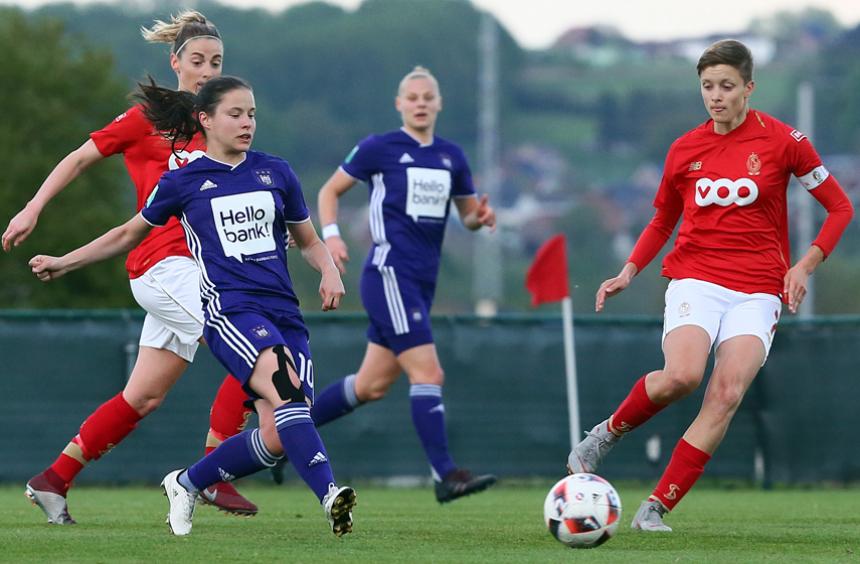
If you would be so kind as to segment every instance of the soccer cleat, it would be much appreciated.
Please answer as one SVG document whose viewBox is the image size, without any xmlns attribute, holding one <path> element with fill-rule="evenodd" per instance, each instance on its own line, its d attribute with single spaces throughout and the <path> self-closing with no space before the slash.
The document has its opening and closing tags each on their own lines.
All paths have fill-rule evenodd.
<svg viewBox="0 0 860 564">
<path fill-rule="evenodd" d="M 69 514 L 64 490 L 57 488 L 47 476 L 45 471 L 31 478 L 26 485 L 25 494 L 28 499 L 42 510 L 51 524 L 66 525 L 72 525 L 77 523 Z"/>
<path fill-rule="evenodd" d="M 322 503 L 326 516 L 334 534 L 339 537 L 351 532 L 353 524 L 352 515 L 352 508 L 357 504 L 355 491 L 349 487 L 341 487 L 331 484 L 328 492 L 323 498 Z"/>
<path fill-rule="evenodd" d="M 200 500 L 206 504 L 212 505 L 222 511 L 236 515 L 246 516 L 250 517 L 256 515 L 258 511 L 258 507 L 253 503 L 241 495 L 232 484 L 225 482 L 220 482 L 200 491 Z"/>
<path fill-rule="evenodd" d="M 650 499 L 643 501 L 633 519 L 631 526 L 632 529 L 652 532 L 670 532 L 673 530 L 662 522 L 663 516 L 667 514 L 668 510 L 658 501 Z"/>
<path fill-rule="evenodd" d="M 497 480 L 496 476 L 489 474 L 485 475 L 473 476 L 469 470 L 463 469 L 456 469 L 448 474 L 442 481 L 435 482 L 435 492 L 436 498 L 439 503 L 445 503 L 486 489 L 495 484 Z"/>
<path fill-rule="evenodd" d="M 568 456 L 567 469 L 570 474 L 579 473 L 593 473 L 607 454 L 621 438 L 608 430 L 608 419 L 596 425 L 591 431 L 586 431 L 586 437 L 575 446 Z"/>
<path fill-rule="evenodd" d="M 198 494 L 189 492 L 178 482 L 178 477 L 186 469 L 179 469 L 168 473 L 160 483 L 169 503 L 169 509 L 166 521 L 172 533 L 177 536 L 188 535 L 192 528 L 192 519 Z"/>
</svg>

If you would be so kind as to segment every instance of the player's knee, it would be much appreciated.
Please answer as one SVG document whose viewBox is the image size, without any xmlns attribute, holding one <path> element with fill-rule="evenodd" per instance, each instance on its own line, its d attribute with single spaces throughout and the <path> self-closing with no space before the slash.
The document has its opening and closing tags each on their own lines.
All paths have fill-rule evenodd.
<svg viewBox="0 0 860 564">
<path fill-rule="evenodd" d="M 431 367 L 417 371 L 413 371 L 410 375 L 410 382 L 413 384 L 423 384 L 436 385 L 440 386 L 444 384 L 444 370 L 437 364 Z"/>
<path fill-rule="evenodd" d="M 658 394 L 661 398 L 651 397 L 655 401 L 662 399 L 673 401 L 685 397 L 697 389 L 701 382 L 703 375 L 697 371 L 685 367 L 679 368 L 667 368 L 663 370 L 660 380 L 661 386 Z"/>
<path fill-rule="evenodd" d="M 272 349 L 277 358 L 277 369 L 272 375 L 272 381 L 279 396 L 282 400 L 290 402 L 305 402 L 306 397 L 296 376 L 298 372 L 292 360 L 283 345 L 277 345 Z M 292 376 L 290 373 L 290 368 L 292 371 Z"/>
<path fill-rule="evenodd" d="M 709 385 L 708 395 L 711 396 L 714 408 L 727 415 L 731 415 L 736 411 L 744 397 L 745 390 L 743 386 L 736 382 L 728 381 L 722 381 L 718 379 L 712 381 Z"/>
<path fill-rule="evenodd" d="M 166 396 L 162 395 L 155 396 L 149 395 L 136 397 L 125 399 L 128 403 L 141 417 L 145 417 L 155 411 L 163 402 Z"/>
<path fill-rule="evenodd" d="M 359 401 L 363 403 L 367 402 L 376 401 L 383 398 L 387 393 L 393 383 L 393 381 L 382 380 L 370 381 L 367 385 L 361 386 L 356 386 L 356 396 Z"/>
<path fill-rule="evenodd" d="M 283 447 L 276 427 L 274 418 L 261 418 L 259 422 L 260 437 L 269 452 L 276 456 L 283 454 Z"/>
</svg>

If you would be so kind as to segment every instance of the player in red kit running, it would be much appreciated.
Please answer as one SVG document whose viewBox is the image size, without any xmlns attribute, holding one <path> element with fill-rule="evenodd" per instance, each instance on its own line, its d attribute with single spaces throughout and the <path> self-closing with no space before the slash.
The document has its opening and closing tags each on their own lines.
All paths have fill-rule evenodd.
<svg viewBox="0 0 860 564">
<path fill-rule="evenodd" d="M 851 204 L 835 178 L 830 175 L 806 135 L 748 106 L 755 84 L 752 78 L 753 63 L 750 51 L 740 42 L 725 39 L 707 48 L 697 64 L 703 101 L 711 119 L 676 140 L 668 152 L 661 184 L 654 201 L 656 213 L 641 235 L 620 274 L 603 282 L 596 294 L 596 311 L 602 311 L 606 299 L 624 290 L 657 254 L 670 237 L 679 218 L 683 218 L 673 250 L 664 258 L 662 274 L 671 280 L 666 293 L 663 339 L 664 367 L 640 378 L 613 415 L 593 428 L 568 456 L 570 472 L 592 472 L 618 440 L 669 404 L 691 394 L 702 382 L 711 347 L 715 348 L 715 361 L 700 411 L 677 444 L 668 465 L 651 496 L 640 505 L 631 527 L 647 531 L 672 531 L 662 520 L 692 487 L 723 438 L 743 396 L 767 357 L 784 301 L 794 314 L 806 293 L 808 277 L 833 250 L 854 212 Z M 792 174 L 828 213 L 815 241 L 796 264 L 791 267 L 787 223 L 787 185 Z"/>
<path fill-rule="evenodd" d="M 96 409 L 82 424 L 80 430 L 50 467 L 28 481 L 26 495 L 44 511 L 51 524 L 75 524 L 67 509 L 66 496 L 72 481 L 87 463 L 100 457 L 125 438 L 142 418 L 155 410 L 192 360 L 202 335 L 203 315 L 199 292 L 199 272 L 188 250 L 181 225 L 175 218 L 165 226 L 156 229 L 128 255 L 126 264 L 134 297 L 147 313 L 142 330 L 137 361 L 123 391 Z M 204 139 L 198 134 L 190 142 L 171 146 L 171 141 L 158 133 L 144 116 L 140 105 L 135 105 L 99 131 L 93 132 L 85 143 L 62 160 L 45 180 L 35 196 L 10 222 L 2 238 L 2 247 L 7 251 L 23 242 L 33 230 L 43 207 L 90 165 L 111 155 L 121 153 L 137 192 L 137 210 L 141 209 L 163 173 L 183 166 L 206 152 Z M 170 63 L 178 78 L 180 90 L 195 92 L 208 80 L 221 74 L 223 46 L 218 29 L 199 12 L 187 11 L 174 17 L 170 23 L 157 21 L 152 28 L 141 30 L 146 41 L 173 43 Z M 227 376 L 221 385 L 210 413 L 210 429 L 206 444 L 207 453 L 244 428 L 251 411 L 243 405 L 247 397 L 235 379 Z M 257 507 L 238 493 L 231 484 L 220 483 L 200 493 L 203 499 L 228 512 L 249 515 L 257 514 Z"/>
</svg>

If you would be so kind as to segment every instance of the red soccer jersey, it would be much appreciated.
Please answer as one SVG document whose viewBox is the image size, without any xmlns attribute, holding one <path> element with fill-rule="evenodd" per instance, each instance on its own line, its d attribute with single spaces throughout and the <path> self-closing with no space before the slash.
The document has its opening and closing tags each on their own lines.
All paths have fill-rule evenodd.
<svg viewBox="0 0 860 564">
<path fill-rule="evenodd" d="M 829 177 L 817 153 L 805 135 L 761 112 L 750 110 L 744 122 L 726 135 L 714 133 L 711 119 L 675 141 L 668 153 L 662 181 L 654 201 L 654 207 L 667 211 L 677 221 L 678 214 L 683 213 L 683 218 L 673 250 L 664 258 L 662 274 L 672 279 L 693 278 L 718 284 L 730 289 L 747 293 L 760 292 L 782 296 L 784 276 L 791 264 L 787 220 L 787 188 L 791 174 L 800 178 L 806 189 L 841 190 L 836 182 L 820 185 Z"/>
<path fill-rule="evenodd" d="M 109 125 L 89 135 L 100 152 L 105 157 L 119 153 L 123 154 L 127 170 L 136 188 L 137 195 L 136 210 L 140 211 L 164 172 L 181 167 L 205 153 L 205 141 L 199 133 L 188 144 L 178 143 L 176 154 L 171 153 L 171 142 L 156 131 L 145 117 L 139 104 L 117 117 Z M 137 278 L 158 262 L 169 256 L 190 256 L 181 225 L 175 217 L 164 226 L 154 228 L 140 244 L 127 255 L 126 266 L 130 278 Z"/>
</svg>

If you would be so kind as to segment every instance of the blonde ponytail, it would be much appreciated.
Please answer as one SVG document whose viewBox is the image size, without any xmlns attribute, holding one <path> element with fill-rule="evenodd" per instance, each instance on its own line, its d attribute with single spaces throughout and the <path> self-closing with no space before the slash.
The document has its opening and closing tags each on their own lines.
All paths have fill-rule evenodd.
<svg viewBox="0 0 860 564">
<path fill-rule="evenodd" d="M 189 40 L 199 37 L 211 37 L 220 40 L 220 34 L 215 26 L 202 14 L 195 10 L 186 10 L 176 15 L 172 15 L 169 22 L 156 19 L 150 28 L 141 27 L 140 31 L 146 41 L 152 43 L 173 43 L 173 53 L 178 54 Z"/>
</svg>

